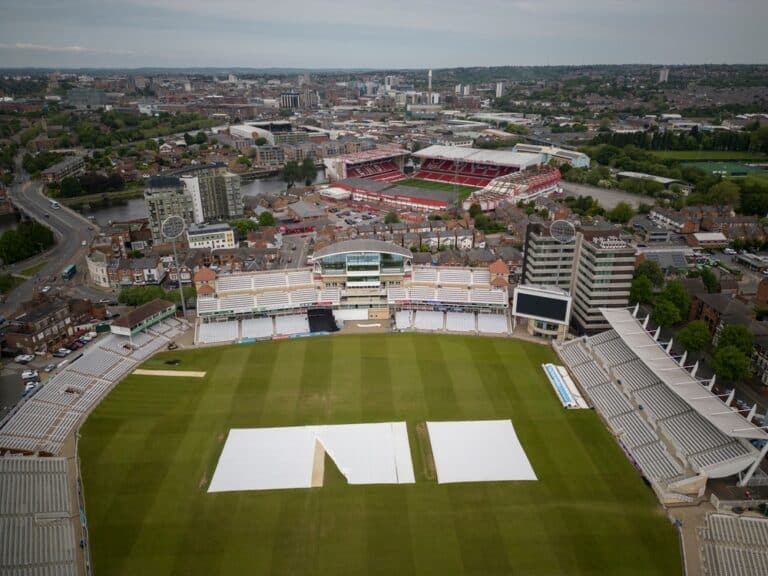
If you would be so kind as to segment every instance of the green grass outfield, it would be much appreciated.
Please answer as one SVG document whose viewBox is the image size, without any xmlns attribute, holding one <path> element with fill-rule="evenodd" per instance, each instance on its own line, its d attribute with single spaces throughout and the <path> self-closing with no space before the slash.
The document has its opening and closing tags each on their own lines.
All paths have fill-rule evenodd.
<svg viewBox="0 0 768 576">
<path fill-rule="evenodd" d="M 473 191 L 479 189 L 476 187 L 467 186 L 458 184 L 455 185 L 450 183 L 412 178 L 403 180 L 397 182 L 397 185 L 401 185 L 427 189 L 444 191 L 453 194 L 458 192 L 460 199 L 463 200 L 467 198 Z"/>
<path fill-rule="evenodd" d="M 709 173 L 715 173 L 741 176 L 745 174 L 767 174 L 764 170 L 738 162 L 732 162 L 724 161 L 720 162 L 712 161 L 695 161 L 693 162 L 683 162 L 682 166 L 692 166 Z"/>
<path fill-rule="evenodd" d="M 684 150 L 680 151 L 670 150 L 654 150 L 650 153 L 662 160 L 697 161 L 766 161 L 768 158 L 765 154 L 758 153 L 731 151 L 714 151 Z"/>
<path fill-rule="evenodd" d="M 549 348 L 519 340 L 414 334 L 318 337 L 164 353 L 144 364 L 144 368 L 168 368 L 161 362 L 173 357 L 183 360 L 177 369 L 208 371 L 204 379 L 131 376 L 117 386 L 83 425 L 80 452 L 94 572 L 99 575 L 304 575 L 380 574 L 385 575 L 680 575 L 679 545 L 675 530 L 593 410 L 564 411 L 539 366 L 556 358 Z M 348 486 L 336 479 L 320 489 L 206 493 L 229 428 L 406 420 L 417 483 L 410 485 Z M 429 477 L 422 450 L 425 443 L 415 426 L 428 420 L 510 419 L 539 479 L 535 482 L 501 482 L 439 485 Z"/>
</svg>

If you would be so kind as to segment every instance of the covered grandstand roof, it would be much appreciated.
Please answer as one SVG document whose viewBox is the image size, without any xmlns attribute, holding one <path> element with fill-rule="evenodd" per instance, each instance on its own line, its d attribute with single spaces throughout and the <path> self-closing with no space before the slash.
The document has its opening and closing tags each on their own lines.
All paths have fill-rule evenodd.
<svg viewBox="0 0 768 576">
<path fill-rule="evenodd" d="M 725 434 L 731 437 L 749 439 L 768 439 L 768 432 L 749 422 L 736 411 L 726 406 L 720 398 L 705 387 L 663 349 L 643 327 L 640 321 L 627 309 L 619 309 L 601 308 L 600 311 L 622 340 L 665 386 L 674 392 L 694 410 Z"/>
<path fill-rule="evenodd" d="M 374 161 L 386 159 L 399 156 L 406 156 L 410 154 L 409 151 L 399 147 L 398 146 L 382 146 L 369 150 L 353 153 L 341 155 L 331 158 L 327 158 L 327 160 L 342 161 L 347 164 L 354 164 Z"/>
<path fill-rule="evenodd" d="M 515 167 L 522 169 L 544 163 L 544 156 L 540 154 L 521 153 L 508 151 L 479 149 L 454 146 L 433 145 L 413 153 L 412 156 L 419 158 L 430 158 L 484 164 Z"/>
<path fill-rule="evenodd" d="M 379 252 L 399 255 L 409 258 L 413 257 L 411 251 L 391 243 L 373 239 L 353 239 L 332 244 L 313 253 L 313 259 L 323 258 L 332 255 L 356 252 Z"/>
</svg>

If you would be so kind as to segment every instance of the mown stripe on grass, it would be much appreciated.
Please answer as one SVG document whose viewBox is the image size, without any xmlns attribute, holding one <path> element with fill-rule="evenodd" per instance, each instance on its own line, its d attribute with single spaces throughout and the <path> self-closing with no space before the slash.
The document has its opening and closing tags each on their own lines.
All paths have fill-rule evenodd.
<svg viewBox="0 0 768 576">
<path fill-rule="evenodd" d="M 326 423 L 329 413 L 329 400 L 332 374 L 331 370 L 333 345 L 332 338 L 318 337 L 310 344 L 304 344 L 304 355 L 300 383 L 295 412 L 297 425 L 317 424 Z"/>
<path fill-rule="evenodd" d="M 363 339 L 355 337 L 341 336 L 335 336 L 330 338 L 333 343 L 330 371 L 332 375 L 330 390 L 328 423 L 339 424 L 360 422 L 363 418 L 362 405 L 363 391 L 361 350 Z"/>
<path fill-rule="evenodd" d="M 373 341 L 363 337 L 361 353 L 361 382 L 364 389 L 362 397 L 362 409 L 368 421 L 373 422 L 386 421 L 392 418 L 394 407 L 393 387 L 390 372 L 390 358 L 387 340 L 378 339 Z"/>
<path fill-rule="evenodd" d="M 427 420 L 459 420 L 462 410 L 457 400 L 455 391 L 448 370 L 439 339 L 425 335 L 413 334 L 412 338 L 415 352 L 418 359 L 417 368 L 424 386 L 424 392 L 428 409 Z"/>
</svg>

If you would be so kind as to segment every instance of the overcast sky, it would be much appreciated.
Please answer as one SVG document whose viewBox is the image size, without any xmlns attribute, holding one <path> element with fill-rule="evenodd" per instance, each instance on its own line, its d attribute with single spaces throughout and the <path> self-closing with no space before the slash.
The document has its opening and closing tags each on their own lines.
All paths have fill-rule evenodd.
<svg viewBox="0 0 768 576">
<path fill-rule="evenodd" d="M 768 0 L 269 0 L 0 0 L 0 66 L 89 67 L 183 66 L 433 68 L 482 65 L 538 65 L 610 63 L 766 63 L 768 59 Z"/>
</svg>

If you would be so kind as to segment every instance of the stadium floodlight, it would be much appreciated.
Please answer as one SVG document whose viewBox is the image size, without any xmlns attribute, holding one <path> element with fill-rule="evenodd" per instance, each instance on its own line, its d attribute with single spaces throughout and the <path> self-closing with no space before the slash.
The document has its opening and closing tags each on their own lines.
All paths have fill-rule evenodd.
<svg viewBox="0 0 768 576">
<path fill-rule="evenodd" d="M 161 222 L 161 232 L 162 236 L 171 241 L 173 249 L 174 261 L 181 303 L 182 307 L 183 317 L 186 318 L 186 306 L 176 248 L 176 240 L 185 232 L 185 221 L 181 216 L 175 215 L 171 215 Z"/>
<path fill-rule="evenodd" d="M 573 224 L 566 220 L 555 220 L 550 227 L 550 234 L 555 240 L 563 244 L 572 242 L 575 237 L 575 228 Z"/>
</svg>

